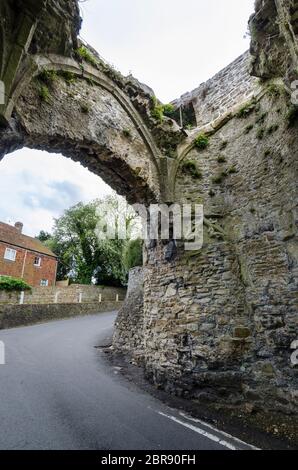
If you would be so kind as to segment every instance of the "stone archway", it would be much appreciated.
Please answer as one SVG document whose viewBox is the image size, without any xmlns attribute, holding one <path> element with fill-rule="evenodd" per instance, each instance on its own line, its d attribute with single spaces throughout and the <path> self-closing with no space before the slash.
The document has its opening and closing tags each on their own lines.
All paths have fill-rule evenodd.
<svg viewBox="0 0 298 470">
<path fill-rule="evenodd" d="M 14 111 L 8 125 L 0 131 L 0 159 L 6 154 L 24 146 L 62 154 L 80 162 L 91 171 L 99 175 L 112 187 L 127 198 L 129 202 L 141 202 L 148 203 L 159 198 L 160 190 L 160 178 L 158 162 L 158 152 L 146 127 L 138 114 L 123 93 L 112 82 L 90 66 L 84 73 L 76 62 L 70 59 L 49 56 L 47 57 L 36 57 L 32 66 L 28 68 L 15 88 L 11 100 L 14 104 Z"/>
</svg>

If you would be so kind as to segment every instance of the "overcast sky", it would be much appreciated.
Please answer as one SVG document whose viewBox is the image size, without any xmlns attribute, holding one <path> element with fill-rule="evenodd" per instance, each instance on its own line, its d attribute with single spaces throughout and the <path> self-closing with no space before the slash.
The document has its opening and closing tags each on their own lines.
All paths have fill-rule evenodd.
<svg viewBox="0 0 298 470">
<path fill-rule="evenodd" d="M 166 103 L 195 88 L 231 62 L 249 47 L 249 39 L 244 37 L 247 30 L 247 21 L 253 10 L 254 0 L 92 0 L 88 0 L 80 4 L 84 21 L 81 36 L 96 49 L 109 62 L 126 75 L 131 73 L 141 81 L 152 87 L 160 100 Z M 80 165 L 60 156 L 27 149 L 23 149 L 5 157 L 0 164 L 0 220 L 13 223 L 18 220 L 24 221 L 24 233 L 35 235 L 41 230 L 51 230 L 53 223 L 53 217 L 58 217 L 65 209 L 82 200 L 86 202 L 112 192 L 101 180 Z"/>
</svg>

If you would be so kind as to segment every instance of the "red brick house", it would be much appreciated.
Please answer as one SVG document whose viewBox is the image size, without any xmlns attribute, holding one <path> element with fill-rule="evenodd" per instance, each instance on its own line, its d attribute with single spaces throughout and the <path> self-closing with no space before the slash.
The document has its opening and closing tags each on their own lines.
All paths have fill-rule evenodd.
<svg viewBox="0 0 298 470">
<path fill-rule="evenodd" d="M 22 234 L 23 224 L 18 222 L 13 226 L 0 222 L 0 275 L 10 276 L 22 279 L 32 287 L 41 286 L 55 286 L 57 268 L 57 256 L 37 239 Z"/>
</svg>

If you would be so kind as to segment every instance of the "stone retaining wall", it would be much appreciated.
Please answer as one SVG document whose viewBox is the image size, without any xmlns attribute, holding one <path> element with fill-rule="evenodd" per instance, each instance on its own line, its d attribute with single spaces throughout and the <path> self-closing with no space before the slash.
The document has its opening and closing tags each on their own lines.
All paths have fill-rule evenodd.
<svg viewBox="0 0 298 470">
<path fill-rule="evenodd" d="M 114 302 L 103 302 L 101 303 L 73 304 L 59 304 L 37 305 L 12 305 L 4 304 L 0 305 L 0 330 L 5 329 L 29 325 L 74 317 L 95 314 L 117 310 L 123 304 Z"/>
<path fill-rule="evenodd" d="M 124 300 L 126 293 L 126 289 L 106 286 L 102 286 L 80 285 L 74 284 L 66 287 L 37 287 L 32 289 L 32 291 L 25 291 L 24 293 L 23 302 L 21 299 L 21 292 L 16 292 L 0 291 L 0 304 L 18 304 L 22 303 L 27 305 L 44 304 L 57 304 L 90 303 L 94 303 L 108 301 L 116 301 L 117 297 L 119 301 Z"/>
<path fill-rule="evenodd" d="M 144 338 L 143 334 L 144 314 L 143 301 L 144 291 L 144 275 L 143 268 L 138 267 L 131 270 L 129 274 L 129 278 L 127 296 L 123 305 L 119 311 L 115 326 L 115 331 L 113 340 L 113 344 L 115 351 L 122 351 L 130 353 L 134 359 L 138 362 L 142 361 L 144 356 Z"/>
</svg>

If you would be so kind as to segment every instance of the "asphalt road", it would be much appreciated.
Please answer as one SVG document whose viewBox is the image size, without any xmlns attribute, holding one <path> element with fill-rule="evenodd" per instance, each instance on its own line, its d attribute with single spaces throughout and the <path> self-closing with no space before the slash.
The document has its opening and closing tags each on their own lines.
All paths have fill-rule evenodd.
<svg viewBox="0 0 298 470">
<path fill-rule="evenodd" d="M 170 408 L 137 387 L 128 383 L 117 371 L 104 360 L 102 350 L 93 348 L 111 333 L 116 313 L 106 313 L 95 316 L 77 318 L 10 330 L 0 331 L 0 340 L 5 343 L 6 365 L 0 365 L 0 450 L 47 449 L 79 450 L 84 449 L 111 450 L 209 450 L 246 449 L 250 446 L 203 423 L 186 416 Z"/>
</svg>

